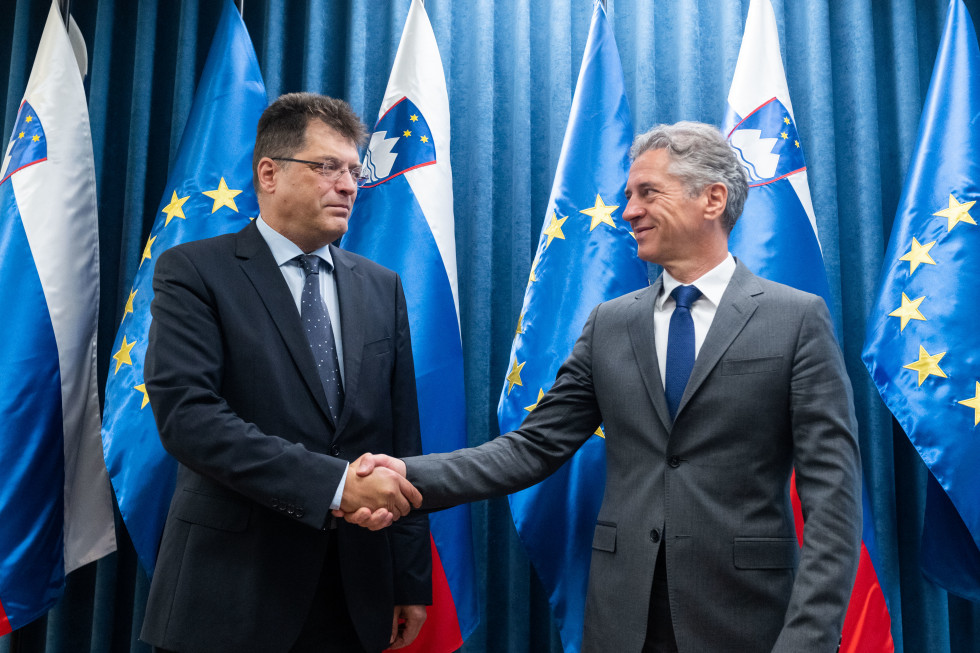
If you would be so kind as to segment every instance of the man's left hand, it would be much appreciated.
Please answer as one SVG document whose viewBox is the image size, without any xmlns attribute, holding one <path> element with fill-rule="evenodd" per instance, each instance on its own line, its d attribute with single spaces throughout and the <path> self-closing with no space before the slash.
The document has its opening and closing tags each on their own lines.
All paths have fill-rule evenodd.
<svg viewBox="0 0 980 653">
<path fill-rule="evenodd" d="M 390 649 L 397 649 L 410 645 L 418 635 L 427 617 L 426 605 L 401 605 L 394 608 L 391 641 Z"/>
</svg>

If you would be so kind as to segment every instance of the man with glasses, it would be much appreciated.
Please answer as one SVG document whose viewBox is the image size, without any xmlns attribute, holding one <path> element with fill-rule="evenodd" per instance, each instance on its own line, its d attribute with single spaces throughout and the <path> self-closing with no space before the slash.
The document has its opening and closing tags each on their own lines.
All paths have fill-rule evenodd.
<svg viewBox="0 0 980 653">
<path fill-rule="evenodd" d="M 421 628 L 431 596 L 431 560 L 427 517 L 412 515 L 384 530 L 364 530 L 331 517 L 330 510 L 367 505 L 381 515 L 370 524 L 378 529 L 405 515 L 421 499 L 413 487 L 395 473 L 359 478 L 348 463 L 367 451 L 403 456 L 422 453 L 409 328 L 401 282 L 395 273 L 330 244 L 344 234 L 361 175 L 357 148 L 365 140 L 364 126 L 345 102 L 318 95 L 299 92 L 282 96 L 264 112 L 258 124 L 252 174 L 261 215 L 239 233 L 184 244 L 166 251 L 156 264 L 150 338 L 146 358 L 146 386 L 163 445 L 180 463 L 175 491 L 160 548 L 141 638 L 165 651 L 243 652 L 376 651 L 409 644 Z"/>
</svg>

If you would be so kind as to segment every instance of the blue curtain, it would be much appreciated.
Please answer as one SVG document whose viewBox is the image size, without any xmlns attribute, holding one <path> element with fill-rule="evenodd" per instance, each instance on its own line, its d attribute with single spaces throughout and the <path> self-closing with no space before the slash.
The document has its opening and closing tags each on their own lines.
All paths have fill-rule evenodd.
<svg viewBox="0 0 980 653">
<path fill-rule="evenodd" d="M 980 606 L 950 596 L 921 577 L 918 558 L 927 473 L 914 449 L 883 407 L 860 360 L 865 321 L 910 157 L 948 0 L 773 0 L 796 117 L 809 165 L 809 177 L 835 311 L 843 317 L 843 347 L 855 391 L 865 475 L 872 500 L 881 558 L 878 571 L 890 606 L 897 651 L 980 651 Z M 494 2 L 429 0 L 426 5 L 443 58 L 451 106 L 460 296 L 470 443 L 477 444 L 497 435 L 495 410 L 520 305 L 547 202 L 591 16 L 592 0 L 498 0 Z M 74 0 L 71 10 L 88 43 L 90 64 L 88 87 L 96 164 L 101 234 L 100 380 L 104 386 L 114 332 L 156 210 L 220 11 L 216 0 Z M 608 0 L 636 129 L 683 119 L 721 123 L 749 0 Z M 271 97 L 301 89 L 346 98 L 369 125 L 375 121 L 410 0 L 245 0 L 244 15 Z M 64 600 L 45 618 L 0 641 L 0 651 L 147 651 L 137 640 L 148 585 L 119 521 L 120 552 L 71 574 Z M 482 624 L 463 649 L 469 652 L 559 652 L 560 646 L 545 599 L 514 532 L 505 498 L 472 506 L 482 605 Z M 10 133 L 48 9 L 47 0 L 5 0 L 0 11 L 0 108 L 4 136 Z M 980 0 L 966 1 L 972 16 L 980 18 Z"/>
</svg>

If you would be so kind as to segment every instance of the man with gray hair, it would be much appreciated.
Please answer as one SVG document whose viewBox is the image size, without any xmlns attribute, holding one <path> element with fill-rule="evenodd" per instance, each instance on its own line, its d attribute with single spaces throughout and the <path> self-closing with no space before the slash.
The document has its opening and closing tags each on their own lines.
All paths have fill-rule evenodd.
<svg viewBox="0 0 980 653">
<path fill-rule="evenodd" d="M 844 617 L 859 558 L 861 525 L 860 463 L 850 386 L 826 305 L 821 298 L 757 277 L 728 252 L 728 240 L 748 192 L 746 176 L 732 150 L 714 126 L 688 122 L 657 126 L 634 141 L 624 217 L 632 225 L 641 259 L 663 266 L 663 273 L 651 286 L 596 306 L 552 387 L 518 429 L 473 449 L 401 460 L 375 455 L 358 473 L 380 465 L 404 474 L 423 493 L 423 509 L 437 509 L 522 489 L 546 477 L 572 456 L 602 422 L 606 427 L 607 483 L 594 534 L 583 647 L 586 652 L 834 651 L 839 644 Z M 790 477 L 794 467 L 805 520 L 802 548 L 796 540 L 790 497 Z M 379 517 L 366 509 L 345 515 L 349 521 L 367 523 Z"/>
</svg>

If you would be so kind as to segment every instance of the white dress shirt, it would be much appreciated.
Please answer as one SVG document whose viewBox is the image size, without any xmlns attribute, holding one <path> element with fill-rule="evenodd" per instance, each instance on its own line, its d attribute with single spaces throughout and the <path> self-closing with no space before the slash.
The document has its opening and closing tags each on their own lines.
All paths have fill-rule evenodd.
<svg viewBox="0 0 980 653">
<path fill-rule="evenodd" d="M 715 315 L 721 299 L 736 269 L 736 263 L 730 252 L 722 262 L 689 285 L 695 285 L 703 294 L 692 304 L 691 312 L 695 333 L 695 360 L 699 353 Z M 683 284 L 675 279 L 665 270 L 663 274 L 663 287 L 655 303 L 654 319 L 655 331 L 655 341 L 661 381 L 665 379 L 669 323 L 676 304 L 670 295 L 675 288 Z"/>
<path fill-rule="evenodd" d="M 301 312 L 302 291 L 305 284 L 306 276 L 302 268 L 294 259 L 304 253 L 297 245 L 271 227 L 260 216 L 256 221 L 256 225 L 262 237 L 268 245 L 292 295 L 298 312 Z M 320 272 L 318 276 L 320 284 L 320 293 L 331 320 L 342 382 L 344 378 L 343 345 L 341 336 L 340 309 L 335 277 L 332 273 L 333 267 L 332 256 L 327 245 L 312 252 L 320 258 Z M 346 470 L 334 494 L 331 509 L 339 509 L 346 478 Z"/>
</svg>

